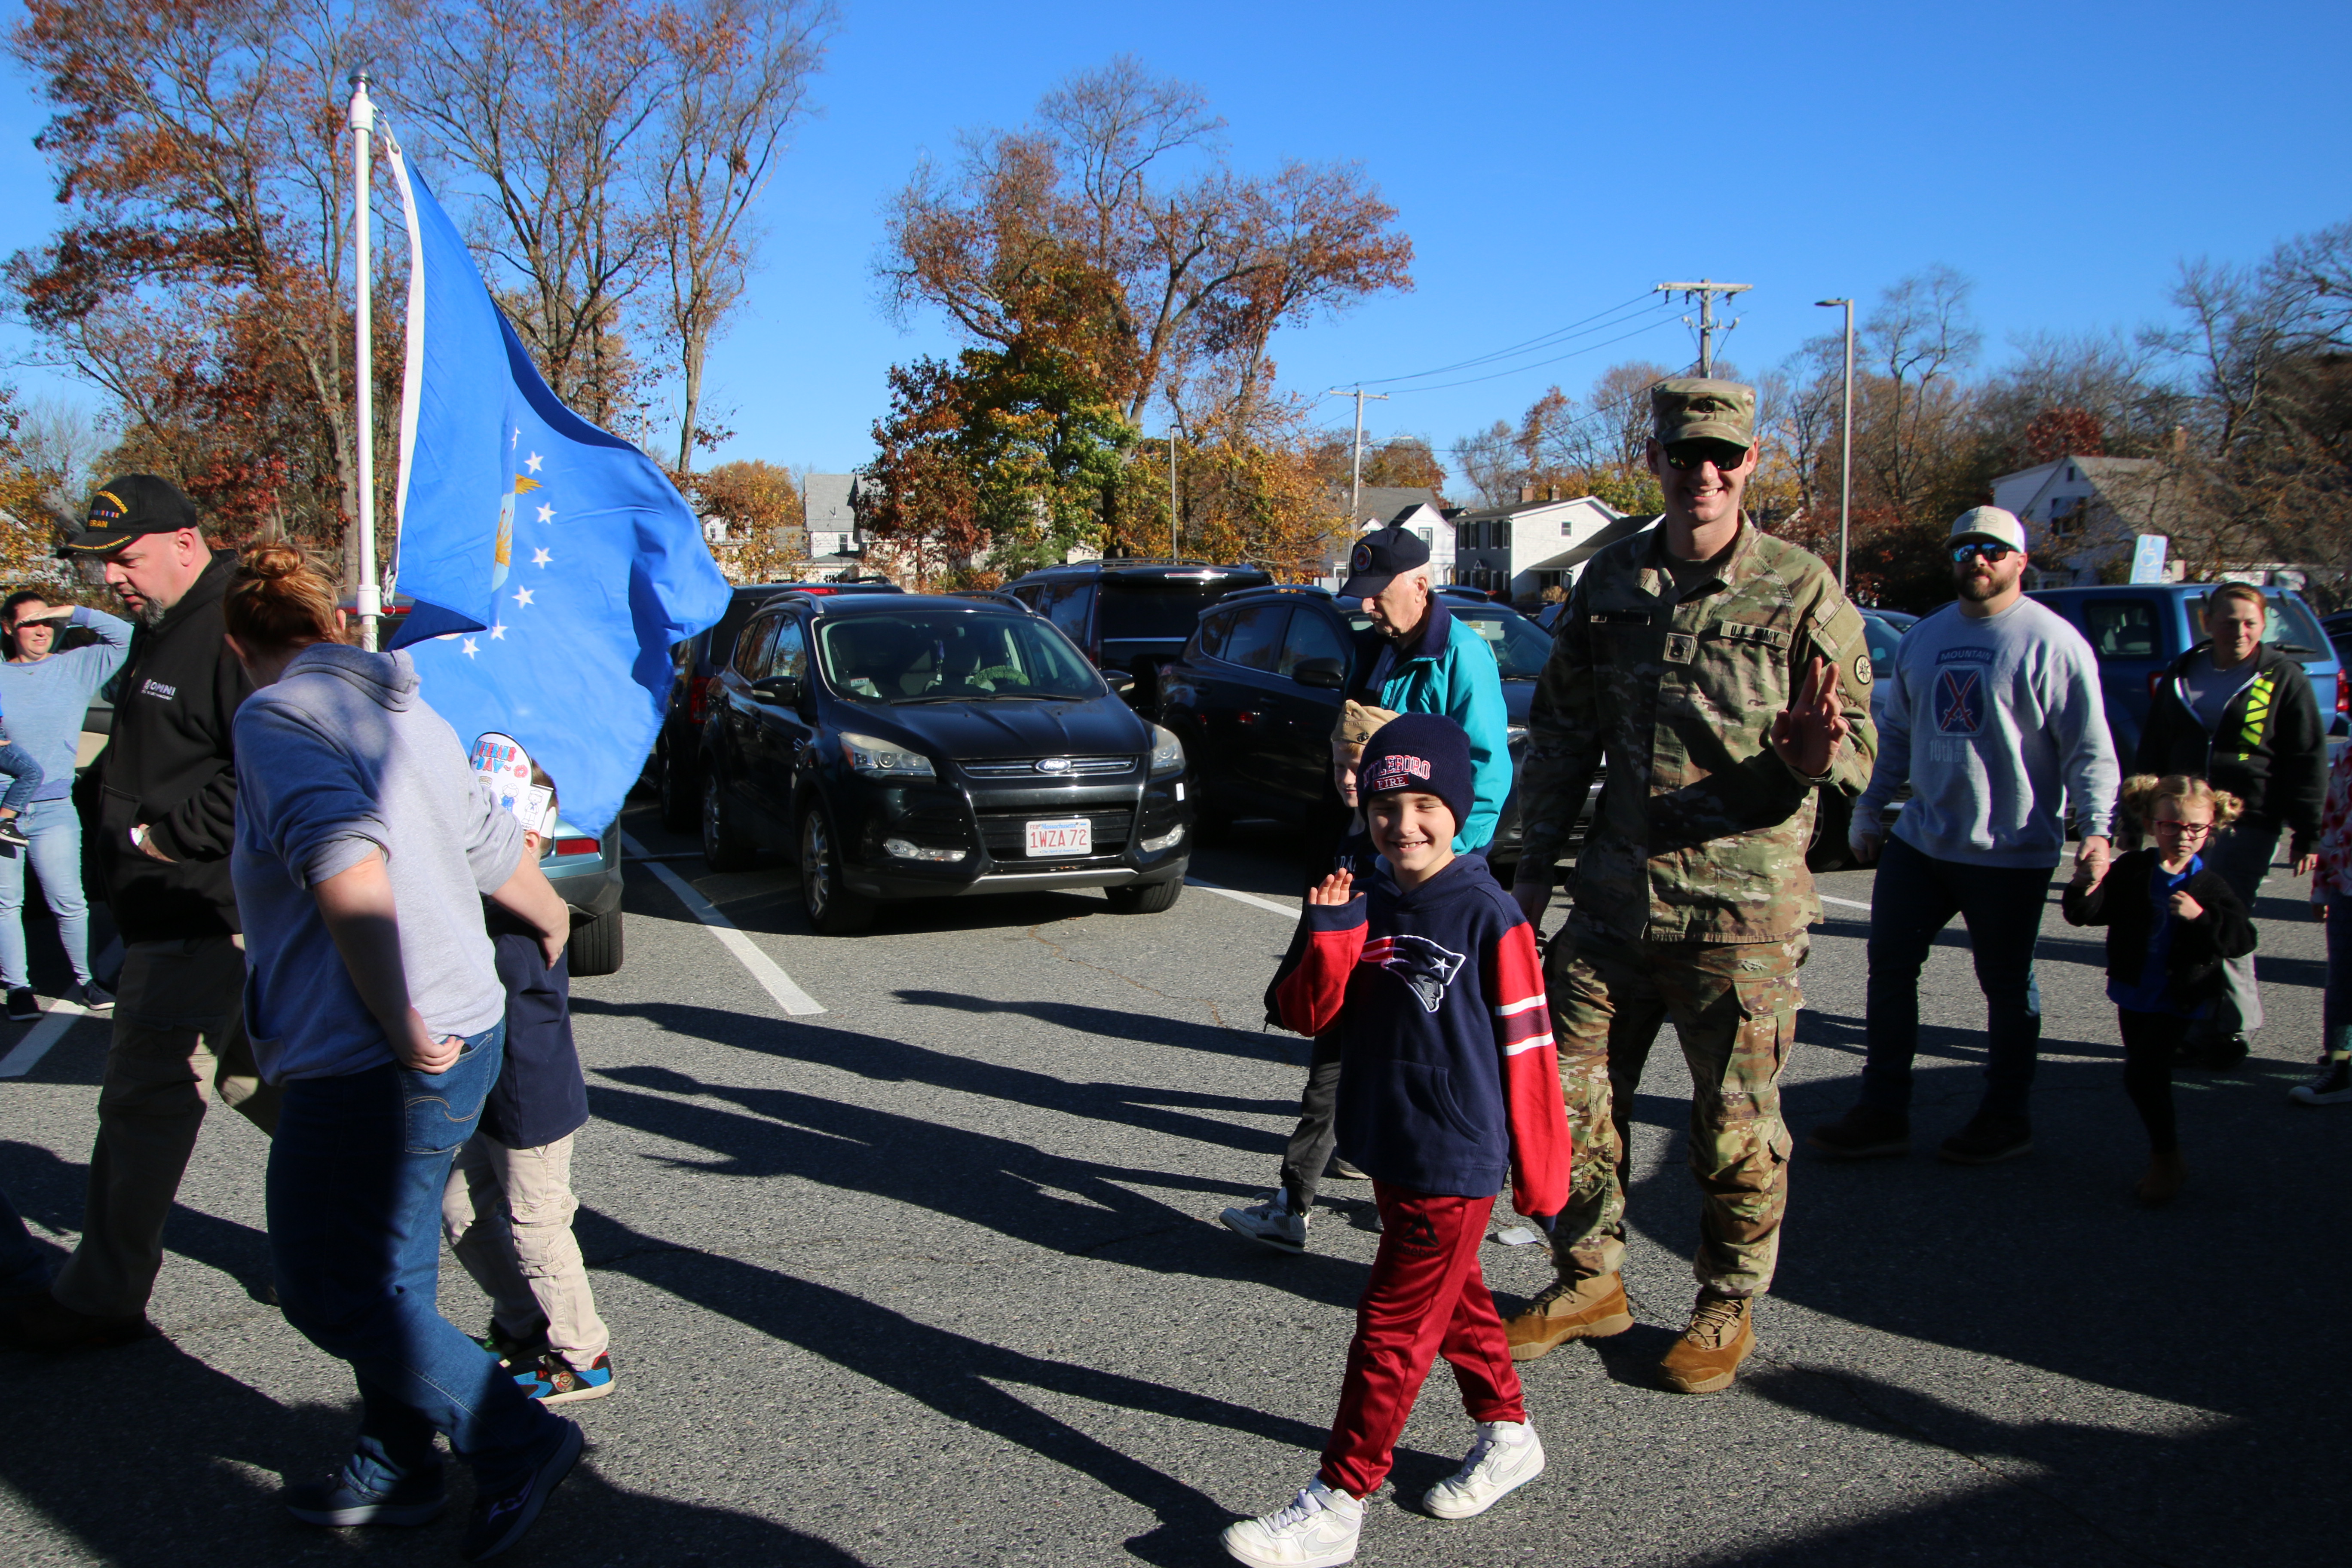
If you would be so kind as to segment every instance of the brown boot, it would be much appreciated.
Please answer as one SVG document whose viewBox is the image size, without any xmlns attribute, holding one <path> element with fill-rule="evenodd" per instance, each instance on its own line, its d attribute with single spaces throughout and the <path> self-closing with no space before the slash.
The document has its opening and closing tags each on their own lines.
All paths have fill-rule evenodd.
<svg viewBox="0 0 2352 1568">
<path fill-rule="evenodd" d="M 2168 1202 L 2179 1194 L 2185 1183 L 2187 1169 L 2178 1151 L 2153 1153 L 2147 1172 L 2136 1185 L 2137 1197 L 2142 1204 L 2158 1205 Z"/>
<path fill-rule="evenodd" d="M 1684 1334 L 1661 1362 L 1661 1370 L 1669 1386 L 1685 1394 L 1705 1394 L 1721 1390 L 1731 1384 L 1740 1364 L 1756 1346 L 1750 1299 L 1722 1296 L 1702 1290 Z"/>
<path fill-rule="evenodd" d="M 1538 1360 L 1569 1339 L 1610 1337 L 1628 1331 L 1633 1321 L 1620 1274 L 1582 1277 L 1572 1281 L 1557 1280 L 1507 1324 L 1507 1340 L 1513 1361 Z"/>
</svg>

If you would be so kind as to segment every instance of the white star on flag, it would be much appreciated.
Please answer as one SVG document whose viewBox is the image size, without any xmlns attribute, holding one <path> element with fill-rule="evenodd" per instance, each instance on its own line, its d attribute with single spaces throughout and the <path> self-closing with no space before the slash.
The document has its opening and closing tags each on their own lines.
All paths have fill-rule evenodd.
<svg viewBox="0 0 2352 1568">
<path fill-rule="evenodd" d="M 503 640 L 507 628 L 502 623 L 494 625 L 488 629 L 492 640 Z"/>
<path fill-rule="evenodd" d="M 554 510 L 551 505 L 542 503 L 537 508 L 538 521 L 541 523 L 551 522 L 554 514 Z"/>
<path fill-rule="evenodd" d="M 549 564 L 551 558 L 549 550 L 543 547 L 536 547 L 534 551 L 530 564 L 542 568 Z"/>
<path fill-rule="evenodd" d="M 534 591 L 525 588 L 519 588 L 517 593 L 513 597 L 519 606 L 528 606 L 532 601 L 534 595 Z"/>
<path fill-rule="evenodd" d="M 478 652 L 478 645 L 475 639 L 471 637 L 465 637 L 462 642 L 461 650 L 467 657 L 471 658 L 476 656 Z"/>
<path fill-rule="evenodd" d="M 540 473 L 543 460 L 541 456 L 534 452 L 527 459 L 527 466 L 530 472 L 535 474 Z"/>
</svg>

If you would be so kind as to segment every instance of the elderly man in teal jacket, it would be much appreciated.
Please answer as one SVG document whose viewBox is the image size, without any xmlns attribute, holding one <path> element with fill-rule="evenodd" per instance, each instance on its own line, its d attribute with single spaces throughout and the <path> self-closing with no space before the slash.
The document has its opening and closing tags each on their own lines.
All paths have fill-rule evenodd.
<svg viewBox="0 0 2352 1568">
<path fill-rule="evenodd" d="M 1474 803 L 1453 844 L 1455 854 L 1483 853 L 1490 845 L 1513 780 L 1507 737 L 1507 715 L 1497 663 L 1485 638 L 1455 621 L 1432 586 L 1428 545 L 1417 533 L 1394 524 L 1362 536 L 1350 556 L 1350 575 L 1338 593 L 1340 599 L 1360 598 L 1386 644 L 1365 683 L 1373 704 L 1398 712 L 1442 713 L 1458 722 L 1469 738 L 1474 776 Z"/>
</svg>

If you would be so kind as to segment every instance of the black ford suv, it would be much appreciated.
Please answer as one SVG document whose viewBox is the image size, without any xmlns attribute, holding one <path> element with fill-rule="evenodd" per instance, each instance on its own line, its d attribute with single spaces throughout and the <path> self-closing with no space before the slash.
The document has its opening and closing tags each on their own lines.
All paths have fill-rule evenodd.
<svg viewBox="0 0 2352 1568">
<path fill-rule="evenodd" d="M 1338 831 L 1342 808 L 1329 776 L 1329 739 L 1345 696 L 1362 686 L 1380 653 L 1381 641 L 1357 600 L 1339 600 L 1322 588 L 1289 586 L 1239 592 L 1206 612 L 1166 678 L 1160 715 L 1192 757 L 1198 811 L 1205 832 L 1240 816 L 1270 816 L 1306 824 L 1316 847 Z M 1508 606 L 1448 596 L 1447 613 L 1488 641 L 1502 678 L 1515 772 L 1536 681 L 1551 647 L 1550 637 Z M 1515 798 L 1507 801 L 1489 858 L 1507 878 L 1518 857 L 1520 830 Z M 1589 819 L 1595 784 L 1580 824 Z"/>
<path fill-rule="evenodd" d="M 1002 891 L 1101 888 L 1119 912 L 1160 912 L 1178 900 L 1192 846 L 1184 752 L 1172 734 L 1132 711 L 1116 694 L 1126 676 L 1098 673 L 1050 622 L 1018 608 L 953 596 L 818 596 L 786 592 L 754 610 L 710 684 L 700 746 L 702 852 L 713 870 L 740 869 L 771 846 L 797 853 L 806 916 L 818 932 L 845 935 L 866 928 L 879 901 Z"/>
<path fill-rule="evenodd" d="M 1126 694 L 1130 705 L 1146 714 L 1157 711 L 1161 668 L 1179 656 L 1202 609 L 1231 593 L 1270 584 L 1270 574 L 1255 567 L 1198 564 L 1148 564 L 1105 561 L 1046 568 L 1013 581 L 1006 590 L 1062 628 L 1098 668 L 1126 671 L 1134 682 Z"/>
<path fill-rule="evenodd" d="M 701 794 L 698 752 L 710 682 L 730 659 L 736 638 L 754 611 L 785 592 L 802 592 L 824 596 L 902 593 L 896 585 L 879 580 L 805 584 L 777 583 L 736 587 L 722 618 L 714 626 L 672 647 L 674 675 L 667 698 L 664 721 L 646 768 L 658 799 L 661 825 L 673 832 L 688 832 L 698 825 Z"/>
</svg>

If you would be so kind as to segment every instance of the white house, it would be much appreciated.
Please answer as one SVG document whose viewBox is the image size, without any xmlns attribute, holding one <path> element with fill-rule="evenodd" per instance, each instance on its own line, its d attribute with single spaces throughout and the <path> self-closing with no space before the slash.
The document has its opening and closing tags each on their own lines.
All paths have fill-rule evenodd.
<svg viewBox="0 0 2352 1568">
<path fill-rule="evenodd" d="M 812 568 L 836 570 L 855 563 L 858 554 L 856 508 L 856 475 L 811 473 L 806 476 L 803 500 Z"/>
<path fill-rule="evenodd" d="M 1517 505 L 1463 511 L 1454 515 L 1456 581 L 1490 590 L 1507 588 L 1515 603 L 1534 604 L 1547 588 L 1571 585 L 1584 561 L 1598 548 L 1645 524 L 1648 519 L 1630 518 L 1595 498 L 1538 500 L 1531 496 Z"/>
<path fill-rule="evenodd" d="M 2065 455 L 2034 467 L 1997 477 L 1992 482 L 1993 504 L 2016 514 L 2025 522 L 2033 574 L 2040 586 L 2099 582 L 2102 568 L 2130 558 L 2138 533 L 2176 534 L 2179 520 L 2171 467 L 2158 459 Z M 2168 580 L 2179 580 L 2181 563 L 2176 558 L 2166 563 Z"/>
</svg>

